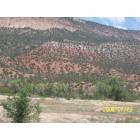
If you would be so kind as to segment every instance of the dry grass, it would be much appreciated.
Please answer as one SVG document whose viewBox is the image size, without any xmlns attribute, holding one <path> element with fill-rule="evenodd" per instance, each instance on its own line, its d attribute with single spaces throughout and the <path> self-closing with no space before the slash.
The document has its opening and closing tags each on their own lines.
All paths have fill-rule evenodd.
<svg viewBox="0 0 140 140">
<path fill-rule="evenodd" d="M 57 98 L 33 98 L 33 100 L 38 100 L 40 103 L 42 108 L 42 112 L 40 116 L 40 122 L 51 122 L 58 123 L 60 122 L 71 123 L 73 122 L 78 123 L 101 122 L 109 123 L 114 122 L 140 122 L 140 103 L 138 102 L 131 103 L 129 102 L 122 102 L 110 101 L 90 100 L 79 100 L 77 99 L 73 100 L 69 100 Z M 102 112 L 102 108 L 105 106 L 132 106 L 133 108 L 133 112 L 109 113 Z M 9 120 L 4 116 L 2 115 L 4 114 L 3 111 L 2 107 L 0 107 L 0 121 L 3 122 L 8 122 Z M 6 96 L 0 96 L 0 102 L 6 99 Z"/>
</svg>

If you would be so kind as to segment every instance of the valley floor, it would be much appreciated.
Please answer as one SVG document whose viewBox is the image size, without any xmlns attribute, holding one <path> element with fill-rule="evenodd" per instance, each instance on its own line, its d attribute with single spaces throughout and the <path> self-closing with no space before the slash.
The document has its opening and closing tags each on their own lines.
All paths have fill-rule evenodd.
<svg viewBox="0 0 140 140">
<path fill-rule="evenodd" d="M 111 101 L 91 100 L 83 100 L 73 99 L 69 100 L 57 98 L 33 98 L 33 100 L 37 100 L 39 101 L 42 108 L 42 112 L 40 115 L 40 122 L 46 123 L 44 122 L 53 123 L 82 123 L 97 122 L 101 123 L 106 122 L 104 123 L 121 122 L 140 122 L 140 102 L 121 102 Z M 133 108 L 132 112 L 103 112 L 103 108 L 108 106 L 111 107 L 117 106 L 115 107 L 131 107 Z M 0 106 L 0 122 L 9 122 L 9 120 L 4 117 L 4 113 L 2 106 Z M 1 94 L 0 98 L 0 102 L 1 102 L 7 98 L 7 96 L 2 96 Z"/>
</svg>

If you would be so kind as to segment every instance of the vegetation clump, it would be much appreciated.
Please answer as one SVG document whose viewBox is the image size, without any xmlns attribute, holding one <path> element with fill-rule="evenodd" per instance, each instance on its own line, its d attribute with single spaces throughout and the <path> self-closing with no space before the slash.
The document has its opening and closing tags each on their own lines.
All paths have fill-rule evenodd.
<svg viewBox="0 0 140 140">
<path fill-rule="evenodd" d="M 118 79 L 114 78 L 107 78 L 103 79 L 97 82 L 96 86 L 96 90 L 95 97 L 97 99 L 110 99 L 116 101 L 133 101 L 137 98 L 136 97 L 132 91 L 132 90 L 125 86 L 123 82 Z"/>
<path fill-rule="evenodd" d="M 39 114 L 41 113 L 41 109 L 38 102 L 33 104 L 30 97 L 30 94 L 33 90 L 33 84 L 28 83 L 27 81 L 17 80 L 13 80 L 11 83 L 12 88 L 15 95 L 10 97 L 2 104 L 4 108 L 6 111 L 7 117 L 11 118 L 12 122 L 19 123 L 35 122 L 37 121 L 38 123 L 39 119 Z"/>
</svg>

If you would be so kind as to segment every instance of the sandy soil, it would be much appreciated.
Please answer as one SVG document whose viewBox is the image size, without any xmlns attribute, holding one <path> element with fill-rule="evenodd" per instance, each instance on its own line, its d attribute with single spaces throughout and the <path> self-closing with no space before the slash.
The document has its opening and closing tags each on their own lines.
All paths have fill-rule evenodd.
<svg viewBox="0 0 140 140">
<path fill-rule="evenodd" d="M 120 102 L 110 101 L 90 100 L 76 100 L 78 99 L 73 100 L 69 100 L 57 98 L 33 98 L 33 100 L 37 100 L 39 101 L 42 108 L 42 112 L 40 115 L 40 122 L 59 123 L 79 123 L 102 122 L 108 123 L 115 122 L 140 122 L 140 103 L 138 102 Z M 131 112 L 113 112 L 109 113 L 107 112 L 103 112 L 102 110 L 105 106 L 109 106 L 126 107 L 133 107 L 133 111 Z M 1 105 L 0 107 L 0 122 L 9 122 L 9 121 L 4 114 L 4 111 Z M 0 102 L 1 102 L 7 98 L 6 96 L 0 96 Z"/>
</svg>

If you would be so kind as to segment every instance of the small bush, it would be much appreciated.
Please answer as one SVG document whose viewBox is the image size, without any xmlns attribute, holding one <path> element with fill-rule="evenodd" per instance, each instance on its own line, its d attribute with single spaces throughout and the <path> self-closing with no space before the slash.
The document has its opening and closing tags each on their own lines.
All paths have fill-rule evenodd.
<svg viewBox="0 0 140 140">
<path fill-rule="evenodd" d="M 32 92 L 33 88 L 32 84 L 26 83 L 26 81 L 16 80 L 18 81 L 12 81 L 12 86 L 16 88 L 15 93 L 16 94 L 12 97 L 10 97 L 6 100 L 8 101 L 3 102 L 3 104 L 2 104 L 4 108 L 7 112 L 7 117 L 11 118 L 12 120 L 12 122 L 19 123 L 23 123 L 30 122 L 39 121 L 39 115 L 41 111 L 41 109 L 38 103 L 32 105 L 31 98 L 29 98 L 30 93 Z"/>
<path fill-rule="evenodd" d="M 117 79 L 113 78 L 109 78 L 102 80 L 98 82 L 97 82 L 96 86 L 96 90 L 95 97 L 97 99 L 111 99 L 117 101 L 131 101 L 135 100 L 136 97 L 135 96 L 132 92 L 132 91 L 128 89 L 125 87 L 124 86 L 123 82 Z"/>
<path fill-rule="evenodd" d="M 97 99 L 105 99 L 105 98 L 110 96 L 111 91 L 111 87 L 105 83 L 103 82 L 98 82 L 96 86 L 96 90 L 95 97 Z"/>
<path fill-rule="evenodd" d="M 60 83 L 46 83 L 46 85 L 38 85 L 35 89 L 36 93 L 43 96 L 54 97 L 61 97 L 68 98 L 70 97 L 70 93 L 71 91 L 69 85 L 70 84 Z"/>
</svg>

